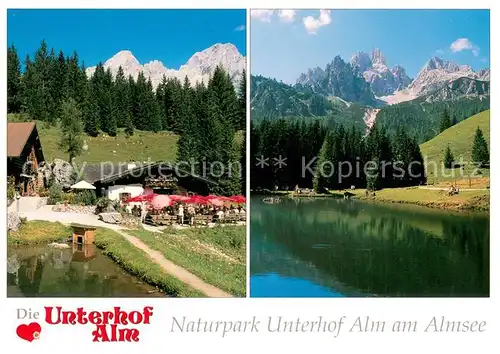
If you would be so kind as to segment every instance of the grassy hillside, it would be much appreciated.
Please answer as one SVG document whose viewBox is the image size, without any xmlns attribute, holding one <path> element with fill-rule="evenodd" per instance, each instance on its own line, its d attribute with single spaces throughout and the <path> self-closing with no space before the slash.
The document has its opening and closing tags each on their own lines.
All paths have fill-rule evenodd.
<svg viewBox="0 0 500 354">
<path fill-rule="evenodd" d="M 84 135 L 83 139 L 86 143 L 88 149 L 75 159 L 76 163 L 86 162 L 90 164 L 106 161 L 115 162 L 142 161 L 175 161 L 177 154 L 177 145 L 178 135 L 171 132 L 165 131 L 155 133 L 147 131 L 141 131 L 135 130 L 134 135 L 128 138 L 126 137 L 123 129 L 119 129 L 116 137 L 111 137 L 101 132 L 98 137 L 92 137 Z M 55 158 L 60 158 L 68 161 L 68 157 L 58 146 L 60 131 L 59 127 L 52 127 L 48 126 L 42 122 L 36 122 L 40 137 L 45 159 L 50 162 Z M 8 114 L 8 122 L 24 121 L 20 115 L 12 115 Z M 243 132 L 241 131 L 236 133 L 236 143 L 241 144 L 243 140 Z"/>
<path fill-rule="evenodd" d="M 429 183 L 445 180 L 457 180 L 461 178 L 476 177 L 485 177 L 489 176 L 489 169 L 481 169 L 478 171 L 470 164 L 472 147 L 475 133 L 478 126 L 482 131 L 489 146 L 490 139 L 490 109 L 477 114 L 458 123 L 420 146 L 422 154 L 428 160 L 428 169 L 427 173 Z M 452 170 L 442 168 L 444 153 L 448 143 L 456 160 L 459 164 L 462 160 L 464 163 L 463 170 L 459 167 Z M 436 171 L 432 171 L 431 166 L 435 165 L 436 163 L 439 167 Z"/>
<path fill-rule="evenodd" d="M 461 98 L 457 100 L 448 101 L 425 102 L 425 96 L 414 100 L 384 107 L 378 112 L 375 124 L 386 129 L 391 134 L 396 134 L 399 128 L 404 127 L 407 133 L 416 137 L 419 143 L 423 143 L 435 137 L 439 134 L 439 130 L 444 110 L 446 109 L 453 118 L 458 122 L 468 118 L 478 113 L 490 108 L 489 98 Z"/>
<path fill-rule="evenodd" d="M 89 148 L 75 159 L 78 164 L 85 161 L 88 163 L 98 163 L 104 161 L 118 162 L 137 161 L 160 161 L 162 160 L 171 161 L 175 160 L 177 152 L 177 144 L 178 136 L 170 132 L 161 132 L 157 133 L 141 131 L 135 131 L 133 136 L 127 138 L 121 129 L 116 137 L 110 137 L 102 133 L 97 137 L 84 136 L 84 140 Z M 45 159 L 51 161 L 55 158 L 59 158 L 67 160 L 68 156 L 58 148 L 58 142 L 60 133 L 59 128 L 55 127 L 46 128 L 42 124 L 38 124 L 39 133 L 45 157 Z"/>
</svg>

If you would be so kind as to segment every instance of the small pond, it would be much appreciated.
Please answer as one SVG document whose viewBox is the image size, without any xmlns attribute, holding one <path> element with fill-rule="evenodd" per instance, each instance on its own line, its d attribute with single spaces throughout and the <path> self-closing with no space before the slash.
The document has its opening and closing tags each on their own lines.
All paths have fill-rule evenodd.
<svg viewBox="0 0 500 354">
<path fill-rule="evenodd" d="M 166 296 L 153 287 L 144 283 L 139 279 L 129 274 L 125 271 L 93 245 L 71 245 L 66 249 L 53 248 L 46 245 L 12 247 L 8 247 L 7 268 L 7 297 L 160 297 Z"/>
</svg>

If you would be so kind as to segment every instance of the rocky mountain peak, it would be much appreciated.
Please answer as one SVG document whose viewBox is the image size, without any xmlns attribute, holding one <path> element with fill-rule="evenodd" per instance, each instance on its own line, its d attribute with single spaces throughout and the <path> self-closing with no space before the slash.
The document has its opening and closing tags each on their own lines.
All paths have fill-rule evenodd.
<svg viewBox="0 0 500 354">
<path fill-rule="evenodd" d="M 470 65 L 458 65 L 451 61 L 447 61 L 437 57 L 432 57 L 423 67 L 409 87 L 413 96 L 420 96 L 441 88 L 446 84 L 460 78 L 465 77 L 478 80 L 489 81 L 489 73 L 483 72 L 476 73 Z"/>
<path fill-rule="evenodd" d="M 162 80 L 163 76 L 167 78 L 176 78 L 183 81 L 186 75 L 193 85 L 202 81 L 206 83 L 218 64 L 221 64 L 233 80 L 235 84 L 239 81 L 242 73 L 246 66 L 246 61 L 245 57 L 241 55 L 236 47 L 230 43 L 222 44 L 218 43 L 210 47 L 193 55 L 186 64 L 181 66 L 178 70 L 166 68 L 160 60 L 154 60 L 143 65 L 137 60 L 130 50 L 122 50 L 106 61 L 104 65 L 105 69 L 110 69 L 115 76 L 119 67 L 122 67 L 126 78 L 130 75 L 136 80 L 141 70 L 148 80 L 149 78 L 155 88 Z M 95 67 L 90 67 L 86 70 L 88 76 L 94 75 Z"/>
<path fill-rule="evenodd" d="M 386 60 L 380 49 L 376 48 L 375 48 L 372 53 L 372 55 L 371 59 L 373 64 L 386 65 Z"/>
<path fill-rule="evenodd" d="M 119 66 L 122 66 L 123 69 L 128 68 L 135 70 L 140 68 L 140 63 L 135 57 L 130 50 L 122 50 L 106 61 L 104 65 L 106 69 L 110 67 L 118 69 Z"/>
<path fill-rule="evenodd" d="M 372 67 L 372 61 L 370 57 L 367 53 L 361 51 L 356 53 L 355 53 L 351 58 L 350 62 L 353 68 L 356 68 L 359 73 L 362 73 Z"/>
<path fill-rule="evenodd" d="M 424 70 L 432 70 L 441 69 L 451 73 L 451 72 L 455 72 L 460 70 L 460 68 L 456 63 L 449 61 L 447 61 L 437 57 L 432 57 L 426 64 L 423 69 Z"/>
</svg>

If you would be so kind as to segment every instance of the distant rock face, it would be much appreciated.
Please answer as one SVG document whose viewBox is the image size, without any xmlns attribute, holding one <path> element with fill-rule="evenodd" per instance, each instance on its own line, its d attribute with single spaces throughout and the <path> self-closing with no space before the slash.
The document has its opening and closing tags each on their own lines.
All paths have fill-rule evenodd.
<svg viewBox="0 0 500 354">
<path fill-rule="evenodd" d="M 242 72 L 246 67 L 246 58 L 240 54 L 237 48 L 232 43 L 222 44 L 218 43 L 200 52 L 195 53 L 186 64 L 181 66 L 178 70 L 166 68 L 161 61 L 155 60 L 142 65 L 139 62 L 129 50 L 122 50 L 104 63 L 105 70 L 110 69 L 114 76 L 121 65 L 126 77 L 131 75 L 135 80 L 142 70 L 146 78 L 150 78 L 154 88 L 162 81 L 163 75 L 167 78 L 176 78 L 183 81 L 187 75 L 192 85 L 203 80 L 206 84 L 217 65 L 221 64 L 229 74 L 235 84 L 241 79 Z M 87 75 L 92 77 L 96 67 L 89 67 L 87 70 Z"/>
<path fill-rule="evenodd" d="M 349 102 L 359 102 L 367 104 L 372 104 L 375 99 L 368 83 L 358 75 L 356 70 L 350 63 L 346 63 L 340 56 L 336 56 L 332 62 L 327 65 L 324 71 L 318 68 L 310 70 L 306 74 L 302 74 L 297 81 L 298 84 L 311 88 L 315 93 L 322 94 L 326 96 L 335 96 Z"/>
<path fill-rule="evenodd" d="M 317 67 L 313 69 L 308 69 L 307 73 L 302 73 L 297 80 L 296 83 L 301 85 L 308 86 L 314 89 L 320 88 L 323 80 L 325 79 L 326 75 L 325 71 L 319 67 Z"/>
<path fill-rule="evenodd" d="M 357 72 L 361 75 L 373 66 L 371 58 L 367 53 L 363 52 L 358 52 L 352 56 L 350 62 L 353 67 L 357 70 Z"/>
<path fill-rule="evenodd" d="M 473 97 L 483 99 L 489 97 L 490 93 L 490 85 L 489 81 L 485 81 L 474 79 L 467 77 L 462 77 L 444 84 L 441 88 L 423 96 L 426 102 L 430 102 L 450 100 L 457 100 L 466 97 L 470 98 Z"/>
<path fill-rule="evenodd" d="M 444 60 L 440 58 L 434 57 L 428 61 L 420 71 L 414 81 L 409 85 L 408 89 L 411 90 L 414 95 L 419 96 L 426 94 L 441 88 L 447 83 L 457 79 L 463 77 L 485 81 L 489 81 L 489 69 L 483 70 L 477 73 L 468 65 L 458 65 L 453 62 Z"/>
<path fill-rule="evenodd" d="M 375 49 L 370 57 L 367 53 L 359 52 L 352 56 L 350 63 L 356 69 L 357 73 L 365 79 L 370 85 L 371 89 L 376 96 L 383 96 L 391 94 L 398 90 L 405 88 L 411 83 L 411 79 L 407 75 L 405 69 L 399 65 L 390 70 L 387 65 L 386 60 L 380 49 Z"/>
</svg>

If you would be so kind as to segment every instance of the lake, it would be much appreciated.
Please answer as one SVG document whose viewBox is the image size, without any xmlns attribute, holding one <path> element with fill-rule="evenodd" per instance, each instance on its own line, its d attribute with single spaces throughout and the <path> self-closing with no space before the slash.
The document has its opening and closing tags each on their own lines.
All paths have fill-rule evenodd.
<svg viewBox="0 0 500 354">
<path fill-rule="evenodd" d="M 31 246 L 9 247 L 7 258 L 7 297 L 156 297 L 165 295 L 125 271 L 93 245 L 70 245 L 70 249 L 57 249 L 43 245 L 39 246 Z"/>
<path fill-rule="evenodd" d="M 283 198 L 281 204 L 265 204 L 260 197 L 255 196 L 251 198 L 250 274 L 250 297 L 343 297 L 347 296 L 414 297 L 489 297 L 489 214 L 465 214 L 409 205 L 368 203 L 360 201 L 329 198 L 318 199 L 308 198 Z"/>
</svg>

